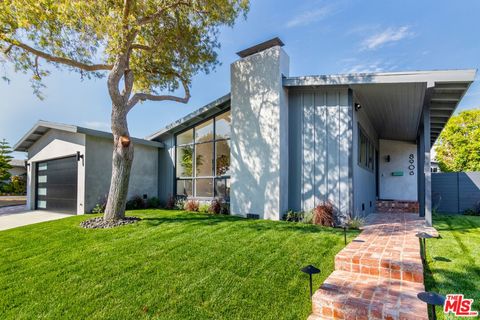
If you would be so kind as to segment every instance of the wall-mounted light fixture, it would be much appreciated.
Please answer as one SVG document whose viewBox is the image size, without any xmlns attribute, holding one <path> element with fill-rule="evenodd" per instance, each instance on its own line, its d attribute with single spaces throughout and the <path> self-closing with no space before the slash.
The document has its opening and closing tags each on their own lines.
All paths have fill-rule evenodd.
<svg viewBox="0 0 480 320">
<path fill-rule="evenodd" d="M 81 158 L 83 160 L 84 159 L 84 155 L 79 152 L 81 151 L 77 151 L 76 156 L 77 161 L 80 161 Z"/>
<path fill-rule="evenodd" d="M 355 103 L 354 106 L 355 111 L 357 111 L 361 109 L 362 107 L 359 103 Z"/>
</svg>

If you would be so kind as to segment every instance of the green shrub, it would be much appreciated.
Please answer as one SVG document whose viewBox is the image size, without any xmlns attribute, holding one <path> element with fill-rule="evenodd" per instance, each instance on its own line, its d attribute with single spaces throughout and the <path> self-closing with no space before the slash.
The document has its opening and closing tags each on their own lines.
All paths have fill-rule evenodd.
<svg viewBox="0 0 480 320">
<path fill-rule="evenodd" d="M 1 191 L 4 193 L 9 194 L 13 193 L 13 187 L 11 183 L 3 183 L 1 187 Z"/>
<path fill-rule="evenodd" d="M 23 176 L 14 176 L 11 178 L 11 182 L 12 192 L 16 194 L 20 194 L 22 195 L 26 193 L 26 178 Z"/>
<path fill-rule="evenodd" d="M 105 205 L 100 204 L 96 204 L 94 208 L 91 211 L 91 213 L 95 214 L 100 213 L 104 213 L 105 211 Z"/>
<path fill-rule="evenodd" d="M 346 224 L 349 229 L 359 229 L 364 225 L 365 221 L 363 218 L 359 217 L 350 217 L 347 222 Z"/>
<path fill-rule="evenodd" d="M 126 210 L 133 210 L 144 209 L 145 207 L 145 203 L 142 197 L 138 195 L 132 197 L 132 199 L 126 202 Z"/>
<path fill-rule="evenodd" d="M 160 200 L 156 197 L 152 197 L 147 200 L 147 208 L 159 208 L 160 206 Z"/>
<path fill-rule="evenodd" d="M 203 204 L 200 204 L 199 208 L 199 212 L 208 213 L 208 212 L 210 205 L 206 203 L 201 203 Z"/>
<path fill-rule="evenodd" d="M 297 212 L 293 210 L 289 210 L 285 216 L 284 215 L 284 220 L 286 221 L 295 222 L 299 222 L 303 221 L 304 212 Z"/>
<path fill-rule="evenodd" d="M 313 210 L 311 210 L 303 213 L 303 217 L 302 222 L 306 224 L 313 224 Z"/>
<path fill-rule="evenodd" d="M 221 206 L 221 211 L 220 213 L 224 215 L 229 215 L 230 213 L 230 205 L 227 203 L 222 203 Z"/>
<path fill-rule="evenodd" d="M 179 210 L 184 210 L 184 206 L 185 206 L 186 199 L 183 198 L 179 198 L 175 200 L 175 202 L 174 209 Z"/>
</svg>

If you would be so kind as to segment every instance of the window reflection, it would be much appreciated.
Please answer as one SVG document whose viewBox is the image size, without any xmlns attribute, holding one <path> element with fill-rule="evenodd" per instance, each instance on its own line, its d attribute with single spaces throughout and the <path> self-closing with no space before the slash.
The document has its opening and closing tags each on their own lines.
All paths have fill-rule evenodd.
<svg viewBox="0 0 480 320">
<path fill-rule="evenodd" d="M 216 175 L 219 176 L 229 175 L 230 173 L 230 141 L 228 140 L 224 140 L 216 142 Z"/>
<path fill-rule="evenodd" d="M 193 175 L 193 146 L 189 145 L 191 146 L 187 146 L 177 147 L 177 161 L 176 165 L 177 169 L 177 176 L 180 177 L 192 177 Z"/>
<path fill-rule="evenodd" d="M 196 144 L 195 148 L 196 170 L 196 176 L 209 176 L 209 177 L 213 175 L 213 143 L 208 143 Z"/>
<path fill-rule="evenodd" d="M 193 195 L 193 185 L 192 180 L 177 180 L 177 195 L 188 197 Z"/>
<path fill-rule="evenodd" d="M 179 196 L 207 198 L 217 197 L 229 202 L 230 182 L 229 178 L 230 172 L 230 133 L 231 115 L 229 110 L 212 118 L 188 130 L 181 133 L 176 136 L 176 194 Z"/>
<path fill-rule="evenodd" d="M 227 112 L 222 114 L 216 117 L 215 122 L 215 129 L 216 139 L 225 139 L 230 138 L 231 125 L 231 112 L 229 111 Z"/>
<path fill-rule="evenodd" d="M 177 136 L 177 145 L 181 145 L 194 143 L 193 142 L 193 129 L 190 129 L 178 135 Z"/>
<path fill-rule="evenodd" d="M 213 139 L 213 119 L 211 119 L 195 127 L 195 141 L 196 143 L 200 143 L 210 141 L 214 140 Z"/>
</svg>

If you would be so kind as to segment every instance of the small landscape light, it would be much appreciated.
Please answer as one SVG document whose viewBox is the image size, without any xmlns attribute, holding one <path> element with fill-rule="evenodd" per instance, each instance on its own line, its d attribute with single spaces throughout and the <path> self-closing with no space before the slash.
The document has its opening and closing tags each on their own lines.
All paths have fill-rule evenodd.
<svg viewBox="0 0 480 320">
<path fill-rule="evenodd" d="M 346 246 L 347 244 L 347 226 L 345 226 L 347 225 L 343 226 L 344 234 L 344 242 Z"/>
<path fill-rule="evenodd" d="M 421 292 L 417 294 L 417 297 L 422 301 L 426 303 L 427 303 L 427 305 L 431 306 L 432 318 L 430 319 L 436 320 L 436 316 L 435 305 L 439 305 L 443 306 L 445 302 L 445 297 L 436 293 L 432 292 Z"/>
<path fill-rule="evenodd" d="M 312 275 L 320 273 L 320 270 L 312 265 L 309 265 L 301 269 L 301 271 L 307 274 L 309 274 L 310 286 L 310 297 L 314 296 L 313 295 L 312 280 Z"/>
<path fill-rule="evenodd" d="M 415 235 L 419 238 L 422 239 L 422 244 L 421 253 L 422 259 L 425 264 L 426 260 L 426 239 L 433 238 L 433 236 L 425 232 L 420 232 Z"/>
</svg>

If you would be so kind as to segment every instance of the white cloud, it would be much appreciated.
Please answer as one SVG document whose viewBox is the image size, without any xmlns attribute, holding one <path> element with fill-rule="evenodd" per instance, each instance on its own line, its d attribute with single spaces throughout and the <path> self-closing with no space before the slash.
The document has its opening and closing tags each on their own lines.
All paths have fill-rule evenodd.
<svg viewBox="0 0 480 320">
<path fill-rule="evenodd" d="M 398 69 L 398 65 L 394 64 L 390 62 L 386 62 L 382 60 L 368 61 L 359 61 L 354 58 L 350 59 L 344 59 L 344 67 L 341 73 L 365 73 L 386 72 L 393 71 Z"/>
<path fill-rule="evenodd" d="M 336 11 L 336 7 L 332 5 L 324 5 L 314 9 L 309 9 L 302 12 L 291 18 L 285 25 L 289 28 L 308 25 L 308 24 L 322 20 L 334 13 Z"/>
<path fill-rule="evenodd" d="M 369 37 L 362 42 L 362 48 L 364 49 L 371 50 L 376 49 L 388 43 L 396 42 L 408 37 L 412 36 L 413 34 L 408 26 L 404 26 L 397 28 L 388 28 L 381 32 L 375 34 Z"/>
<path fill-rule="evenodd" d="M 111 130 L 110 126 L 111 127 L 110 123 L 98 121 L 86 121 L 85 123 L 84 121 L 84 126 L 89 128 L 92 129 L 106 131 L 110 132 Z"/>
</svg>

